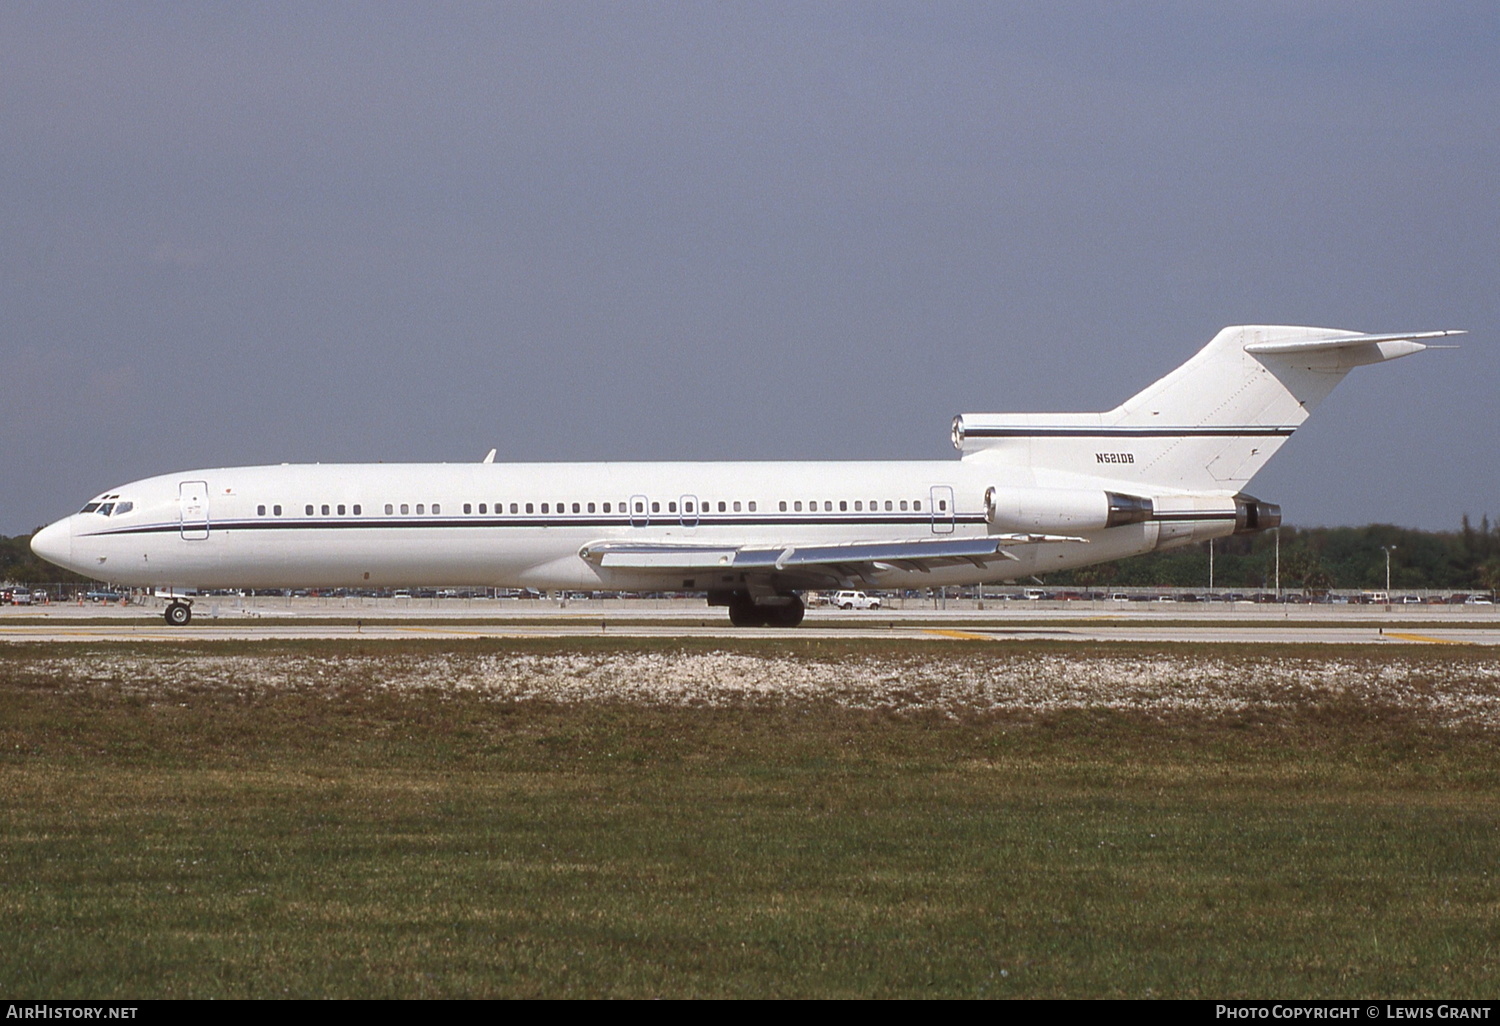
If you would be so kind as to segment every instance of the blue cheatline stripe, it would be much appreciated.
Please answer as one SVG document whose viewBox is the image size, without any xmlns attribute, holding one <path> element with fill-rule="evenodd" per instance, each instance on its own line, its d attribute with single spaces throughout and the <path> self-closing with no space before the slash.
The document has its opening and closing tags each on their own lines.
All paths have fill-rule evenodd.
<svg viewBox="0 0 1500 1026">
<path fill-rule="evenodd" d="M 932 518 L 918 515 L 903 517 L 764 517 L 702 518 L 688 528 L 677 520 L 663 519 L 633 525 L 627 517 L 570 517 L 498 519 L 480 517 L 462 518 L 385 518 L 337 519 L 275 518 L 223 521 L 189 525 L 190 530 L 232 531 L 342 530 L 459 528 L 464 529 L 592 527 L 597 528 L 653 527 L 682 529 L 716 527 L 805 527 L 810 526 L 931 528 Z M 1158 512 L 1151 521 L 1201 521 L 1234 520 L 1237 515 L 1234 510 Z M 82 537 L 123 536 L 179 533 L 184 525 L 172 522 L 93 532 Z M 963 514 L 938 520 L 939 525 L 985 526 L 989 521 L 981 514 Z"/>
<path fill-rule="evenodd" d="M 1220 520 L 1236 520 L 1238 515 L 1236 511 L 1172 511 L 1168 512 L 1157 513 L 1149 519 L 1160 522 Z"/>
</svg>

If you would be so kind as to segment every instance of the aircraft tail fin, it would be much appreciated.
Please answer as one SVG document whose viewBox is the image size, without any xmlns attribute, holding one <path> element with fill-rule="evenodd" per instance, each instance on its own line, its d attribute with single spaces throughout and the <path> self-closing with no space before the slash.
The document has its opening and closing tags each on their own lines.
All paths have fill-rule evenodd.
<svg viewBox="0 0 1500 1026">
<path fill-rule="evenodd" d="M 1253 325 L 1227 327 L 1191 359 L 1109 412 L 1088 414 L 965 414 L 954 419 L 953 440 L 965 458 L 974 457 L 1029 470 L 1035 475 L 1085 475 L 1140 483 L 1142 487 L 1233 494 L 1239 492 L 1351 369 L 1417 353 L 1429 347 L 1424 341 L 1463 333 L 1455 330 L 1381 335 L 1314 327 Z"/>
</svg>

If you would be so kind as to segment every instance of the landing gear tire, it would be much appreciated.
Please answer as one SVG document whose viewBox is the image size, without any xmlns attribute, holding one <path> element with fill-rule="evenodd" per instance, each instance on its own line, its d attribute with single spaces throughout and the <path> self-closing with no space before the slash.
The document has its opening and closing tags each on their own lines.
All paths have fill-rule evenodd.
<svg viewBox="0 0 1500 1026">
<path fill-rule="evenodd" d="M 770 625 L 785 627 L 795 627 L 801 623 L 805 614 L 805 606 L 800 597 L 794 597 L 787 605 L 768 607 L 768 612 L 771 612 Z"/>
<path fill-rule="evenodd" d="M 164 612 L 165 621 L 170 626 L 185 626 L 191 621 L 191 608 L 188 604 L 174 601 L 167 605 Z"/>
<path fill-rule="evenodd" d="M 728 607 L 732 624 L 739 627 L 769 626 L 784 627 L 794 627 L 801 623 L 805 614 L 805 606 L 800 597 L 791 596 L 790 601 L 781 605 L 757 604 L 747 595 L 736 595 L 730 600 Z"/>
<path fill-rule="evenodd" d="M 728 607 L 731 623 L 738 627 L 749 627 L 763 625 L 762 613 L 764 607 L 757 606 L 748 595 L 737 595 L 730 600 Z"/>
</svg>

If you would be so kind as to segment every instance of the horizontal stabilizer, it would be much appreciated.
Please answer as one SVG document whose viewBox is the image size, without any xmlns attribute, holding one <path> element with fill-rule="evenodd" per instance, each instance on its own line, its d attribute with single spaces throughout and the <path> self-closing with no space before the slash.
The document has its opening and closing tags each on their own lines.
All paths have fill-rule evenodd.
<svg viewBox="0 0 1500 1026">
<path fill-rule="evenodd" d="M 1244 346 L 1245 351 L 1254 354 L 1289 354 L 1328 351 L 1381 343 L 1412 342 L 1465 334 L 1464 330 L 1442 330 L 1429 332 L 1386 334 L 1344 335 L 1333 337 L 1278 341 L 1252 342 Z M 1418 351 L 1427 347 L 1418 345 L 1412 352 Z"/>
</svg>

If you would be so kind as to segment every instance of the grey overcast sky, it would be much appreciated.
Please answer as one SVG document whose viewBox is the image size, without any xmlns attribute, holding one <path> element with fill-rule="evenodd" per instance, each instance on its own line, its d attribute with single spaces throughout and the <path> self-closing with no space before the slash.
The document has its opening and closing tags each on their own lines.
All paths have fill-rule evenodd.
<svg viewBox="0 0 1500 1026">
<path fill-rule="evenodd" d="M 1477 2 L 997 3 L 0 3 L 0 534 L 21 534 L 130 479 L 199 467 L 294 461 L 472 461 L 497 446 L 500 460 L 836 458 L 954 458 L 947 432 L 955 412 L 1106 410 L 1182 361 L 1228 323 L 1293 323 L 1378 331 L 1469 328 L 1462 347 L 1355 372 L 1251 487 L 1301 525 L 1383 522 L 1452 530 L 1462 514 L 1499 516 L 1500 5 Z"/>
</svg>

